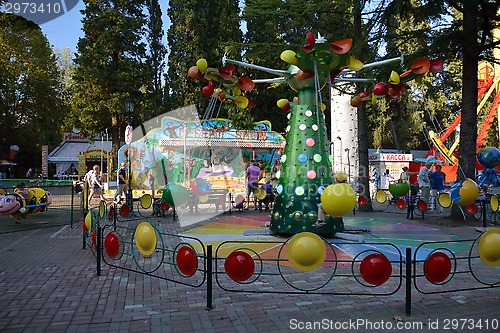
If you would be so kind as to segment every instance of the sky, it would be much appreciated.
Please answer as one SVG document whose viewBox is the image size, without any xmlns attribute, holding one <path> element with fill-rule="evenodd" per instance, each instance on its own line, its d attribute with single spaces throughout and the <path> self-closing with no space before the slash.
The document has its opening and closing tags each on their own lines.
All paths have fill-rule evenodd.
<svg viewBox="0 0 500 333">
<path fill-rule="evenodd" d="M 76 6 L 63 15 L 46 23 L 40 25 L 43 32 L 47 37 L 51 46 L 61 50 L 67 48 L 71 48 L 72 52 L 76 52 L 76 46 L 79 38 L 84 36 L 83 35 L 81 19 L 82 21 L 82 15 L 80 12 L 84 7 L 83 1 L 80 0 Z M 167 11 L 168 1 L 159 1 L 162 8 L 162 16 L 164 24 L 169 21 L 166 13 Z"/>
</svg>

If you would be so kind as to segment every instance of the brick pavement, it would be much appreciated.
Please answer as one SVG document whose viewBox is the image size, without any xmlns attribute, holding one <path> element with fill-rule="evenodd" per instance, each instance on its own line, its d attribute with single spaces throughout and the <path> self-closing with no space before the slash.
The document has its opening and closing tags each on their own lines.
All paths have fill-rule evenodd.
<svg viewBox="0 0 500 333">
<path fill-rule="evenodd" d="M 405 316 L 404 289 L 390 296 L 358 296 L 298 295 L 263 293 L 231 293 L 214 286 L 213 309 L 206 311 L 206 291 L 204 287 L 193 288 L 135 273 L 104 266 L 100 276 L 96 275 L 95 259 L 89 250 L 82 250 L 81 237 L 81 224 L 72 229 L 68 227 L 54 227 L 0 235 L 0 332 L 246 332 L 289 332 L 293 331 L 316 332 L 328 332 L 337 325 L 363 319 L 373 326 L 360 326 L 359 332 L 380 332 L 389 325 L 423 323 L 422 329 L 417 328 L 409 331 L 432 332 L 435 320 L 441 320 L 439 330 L 444 330 L 444 319 L 474 319 L 476 324 L 480 319 L 484 327 L 473 331 L 487 331 L 484 326 L 500 319 L 500 288 L 442 294 L 422 295 L 413 291 L 412 316 Z M 457 228 L 447 227 L 444 221 L 438 228 L 462 237 L 476 237 L 478 224 Z M 355 216 L 372 217 L 409 223 L 433 223 L 418 220 L 408 221 L 402 215 L 378 213 L 359 213 Z M 304 324 L 309 323 L 323 324 L 323 329 L 296 329 L 299 323 Z M 180 230 L 172 223 L 172 231 Z M 471 331 L 457 329 L 450 332 Z M 375 326 L 383 321 L 386 326 Z"/>
</svg>

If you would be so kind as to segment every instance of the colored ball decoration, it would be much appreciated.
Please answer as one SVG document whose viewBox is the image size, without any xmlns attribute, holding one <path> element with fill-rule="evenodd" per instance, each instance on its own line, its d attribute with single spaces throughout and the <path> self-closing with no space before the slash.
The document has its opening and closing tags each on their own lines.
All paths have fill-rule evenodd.
<svg viewBox="0 0 500 333">
<path fill-rule="evenodd" d="M 358 201 L 359 205 L 364 206 L 368 203 L 368 201 L 366 197 L 367 196 L 362 195 L 358 197 Z"/>
<path fill-rule="evenodd" d="M 156 246 L 156 233 L 153 227 L 149 223 L 145 222 L 141 222 L 136 228 L 135 233 L 135 241 L 136 245 L 139 250 L 143 255 L 147 256 L 151 255 L 154 251 Z"/>
<path fill-rule="evenodd" d="M 479 193 L 479 189 L 477 185 L 472 179 L 467 179 L 462 182 L 455 184 L 450 191 L 450 196 L 453 202 L 454 202 L 461 206 L 466 206 L 475 202 Z"/>
<path fill-rule="evenodd" d="M 320 198 L 322 205 L 322 207 L 326 214 L 336 217 L 340 217 L 350 212 L 355 207 L 356 203 L 356 193 L 350 185 L 346 183 L 339 184 L 333 184 L 326 187 L 322 194 Z"/>
<path fill-rule="evenodd" d="M 424 264 L 423 271 L 424 269 L 424 274 L 428 281 L 435 284 L 440 283 L 446 280 L 450 274 L 452 266 L 449 256 L 442 252 L 434 252 L 427 258 Z"/>
<path fill-rule="evenodd" d="M 90 211 L 86 214 L 84 224 L 84 231 L 89 232 L 92 230 L 92 213 Z"/>
<path fill-rule="evenodd" d="M 167 202 L 171 207 L 180 207 L 186 204 L 189 200 L 189 193 L 187 189 L 180 185 L 170 182 L 166 184 L 166 185 L 163 191 L 162 197 L 163 201 Z"/>
<path fill-rule="evenodd" d="M 198 196 L 202 196 L 207 195 L 210 191 L 211 187 L 211 183 L 205 179 L 203 178 L 197 178 L 193 180 L 192 180 L 190 184 L 191 186 L 191 190 L 194 194 Z"/>
<path fill-rule="evenodd" d="M 143 209 L 147 209 L 152 206 L 153 200 L 153 199 L 151 195 L 149 194 L 144 194 L 139 200 L 140 204 Z"/>
<path fill-rule="evenodd" d="M 310 138 L 307 138 L 306 140 L 306 144 L 309 148 L 310 147 L 314 146 L 315 142 L 314 139 Z"/>
<path fill-rule="evenodd" d="M 310 170 L 308 171 L 307 172 L 307 177 L 312 180 L 313 179 L 315 179 L 317 175 L 315 171 L 314 170 Z"/>
<path fill-rule="evenodd" d="M 404 196 L 404 195 L 408 194 L 408 193 L 410 189 L 409 184 L 406 182 L 403 182 L 399 183 L 389 184 L 389 191 L 393 196 L 398 197 Z"/>
<path fill-rule="evenodd" d="M 478 250 L 479 256 L 482 262 L 489 266 L 496 266 L 500 264 L 500 229 L 490 229 L 481 235 L 478 246 Z"/>
<path fill-rule="evenodd" d="M 401 198 L 396 201 L 396 205 L 398 208 L 402 210 L 406 208 L 406 201 L 403 199 Z"/>
<path fill-rule="evenodd" d="M 105 251 L 109 257 L 114 258 L 118 257 L 120 246 L 119 239 L 115 233 L 109 233 L 106 237 L 104 243 L 104 247 Z"/>
<path fill-rule="evenodd" d="M 123 204 L 120 208 L 120 215 L 123 217 L 125 217 L 129 215 L 131 211 L 131 207 L 129 205 L 125 204 Z"/>
<path fill-rule="evenodd" d="M 228 276 L 234 281 L 239 282 L 243 282 L 247 280 L 251 277 L 255 270 L 255 265 L 254 261 L 251 256 L 247 253 L 242 251 L 234 251 L 227 257 L 224 264 L 224 268 Z"/>
<path fill-rule="evenodd" d="M 194 250 L 189 246 L 185 245 L 180 248 L 177 252 L 176 258 L 175 258 L 177 266 L 180 272 L 187 277 L 194 275 L 196 271 L 198 266 L 198 262 L 196 254 Z"/>
<path fill-rule="evenodd" d="M 95 229 L 92 234 L 92 242 L 95 248 L 96 246 L 97 248 L 97 234 Z"/>
<path fill-rule="evenodd" d="M 380 253 L 372 253 L 364 258 L 361 263 L 360 268 L 361 277 L 368 283 L 377 286 L 381 285 L 387 281 L 390 277 L 392 273 L 392 266 L 390 262 L 386 256 Z"/>
<path fill-rule="evenodd" d="M 500 149 L 499 149 L 495 147 L 483 147 L 479 152 L 477 156 L 478 162 L 483 166 L 486 168 L 494 168 L 500 165 Z"/>
<path fill-rule="evenodd" d="M 293 236 L 289 242 L 287 248 L 287 255 L 288 259 L 294 268 L 304 272 L 314 271 L 322 265 L 326 257 L 326 247 L 324 241 L 316 234 L 309 232 L 302 232 Z"/>
</svg>

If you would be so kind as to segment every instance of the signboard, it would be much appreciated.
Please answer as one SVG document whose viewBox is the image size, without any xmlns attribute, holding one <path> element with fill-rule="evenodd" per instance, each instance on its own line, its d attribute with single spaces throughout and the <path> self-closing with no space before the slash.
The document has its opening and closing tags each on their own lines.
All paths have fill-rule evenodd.
<svg viewBox="0 0 500 333">
<path fill-rule="evenodd" d="M 133 127 L 130 125 L 128 125 L 125 130 L 125 142 L 127 145 L 131 143 L 132 141 L 132 137 Z"/>
</svg>

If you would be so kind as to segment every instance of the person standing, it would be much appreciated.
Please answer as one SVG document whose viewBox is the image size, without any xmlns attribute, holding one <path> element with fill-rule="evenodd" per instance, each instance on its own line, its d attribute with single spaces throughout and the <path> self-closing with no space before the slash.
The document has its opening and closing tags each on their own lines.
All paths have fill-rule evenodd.
<svg viewBox="0 0 500 333">
<path fill-rule="evenodd" d="M 377 168 L 375 166 L 372 171 L 371 179 L 373 183 L 373 188 L 372 197 L 376 197 L 375 196 L 380 186 L 380 174 Z"/>
<path fill-rule="evenodd" d="M 95 194 L 99 195 L 101 201 L 105 201 L 105 199 L 103 195 L 103 189 L 102 191 L 103 186 L 101 182 L 100 169 L 98 165 L 94 165 L 92 172 L 90 174 L 90 179 L 89 181 L 91 185 L 90 187 L 90 191 L 88 201 L 88 206 L 90 206 L 91 201 L 93 197 Z"/>
<path fill-rule="evenodd" d="M 126 166 L 127 166 L 126 162 L 122 162 L 119 169 L 117 173 L 117 180 L 118 186 L 113 199 L 114 202 L 119 203 L 121 200 L 123 192 L 126 195 L 128 188 L 128 183 L 126 177 Z M 116 199 L 119 198 L 118 200 Z"/>
<path fill-rule="evenodd" d="M 446 181 L 446 174 L 442 170 L 442 165 L 436 165 L 434 172 L 430 173 L 431 189 L 431 195 L 432 199 L 430 207 L 431 211 L 434 209 L 434 205 L 439 214 L 443 213 L 443 208 L 438 204 L 435 203 L 437 198 L 439 194 L 443 192 L 445 189 L 444 185 Z"/>
<path fill-rule="evenodd" d="M 429 203 L 430 187 L 430 180 L 429 176 L 430 172 L 430 169 L 432 165 L 431 163 L 427 162 L 424 167 L 420 170 L 417 178 L 419 187 L 421 192 L 421 199 L 425 201 L 428 205 Z"/>
<path fill-rule="evenodd" d="M 258 183 L 261 177 L 261 170 L 259 167 L 257 162 L 253 161 L 252 162 L 246 171 L 247 194 L 247 202 L 248 204 L 247 209 L 249 209 L 250 195 L 252 192 L 253 194 L 253 199 L 255 210 L 258 210 L 257 203 L 257 199 L 255 195 L 255 192 L 258 188 Z"/>
</svg>

